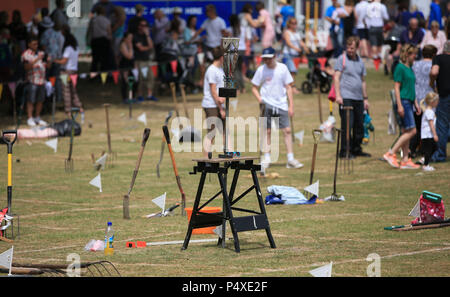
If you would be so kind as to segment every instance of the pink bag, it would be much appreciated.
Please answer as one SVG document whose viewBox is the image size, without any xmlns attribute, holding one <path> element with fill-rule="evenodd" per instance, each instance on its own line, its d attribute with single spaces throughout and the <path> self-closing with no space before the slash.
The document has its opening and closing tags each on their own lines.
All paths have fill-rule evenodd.
<svg viewBox="0 0 450 297">
<path fill-rule="evenodd" d="M 420 217 L 416 218 L 412 223 L 411 221 L 412 224 L 421 223 L 429 223 L 437 221 L 440 221 L 445 219 L 445 208 L 442 199 L 439 204 L 425 199 L 422 194 L 419 201 L 420 205 Z"/>
<path fill-rule="evenodd" d="M 330 90 L 328 95 L 328 99 L 332 102 L 335 102 L 336 98 L 336 92 L 335 88 L 334 79 L 333 79 Z M 346 61 L 345 56 L 346 58 L 346 54 L 344 51 L 343 56 L 343 69 L 344 71 Z"/>
</svg>

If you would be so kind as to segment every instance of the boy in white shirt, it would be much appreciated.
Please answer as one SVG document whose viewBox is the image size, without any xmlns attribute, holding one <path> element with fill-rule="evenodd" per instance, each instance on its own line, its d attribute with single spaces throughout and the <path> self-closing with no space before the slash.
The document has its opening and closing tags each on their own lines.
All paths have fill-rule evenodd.
<svg viewBox="0 0 450 297">
<path fill-rule="evenodd" d="M 208 133 L 205 138 L 203 144 L 205 158 L 211 150 L 212 140 L 215 138 L 216 128 L 223 132 L 225 116 L 225 110 L 223 104 L 225 102 L 225 98 L 219 97 L 219 88 L 224 87 L 224 72 L 222 68 L 223 62 L 223 51 L 221 47 L 217 47 L 212 50 L 213 60 L 212 64 L 207 69 L 204 77 L 203 90 L 204 96 L 202 102 L 202 107 L 205 112 L 208 129 Z"/>
<path fill-rule="evenodd" d="M 304 166 L 294 158 L 293 147 L 289 118 L 293 116 L 294 112 L 293 101 L 293 95 L 291 85 L 293 79 L 286 65 L 276 61 L 275 56 L 275 50 L 270 47 L 263 50 L 262 57 L 264 65 L 259 66 L 252 80 L 252 92 L 260 104 L 265 104 L 264 118 L 267 118 L 267 126 L 265 138 L 267 145 L 264 149 L 264 160 L 262 160 L 261 165 L 266 168 L 270 165 L 270 148 L 271 126 L 272 118 L 276 117 L 279 118 L 279 128 L 283 131 L 285 146 L 286 144 L 288 162 L 286 168 L 300 168 Z"/>
</svg>

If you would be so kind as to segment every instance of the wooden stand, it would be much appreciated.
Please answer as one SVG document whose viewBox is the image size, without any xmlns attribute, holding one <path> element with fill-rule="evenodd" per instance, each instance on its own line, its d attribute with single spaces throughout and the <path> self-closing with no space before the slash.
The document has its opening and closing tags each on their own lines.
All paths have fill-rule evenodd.
<svg viewBox="0 0 450 297">
<path fill-rule="evenodd" d="M 265 229 L 271 248 L 276 248 L 270 229 L 269 222 L 266 213 L 256 172 L 260 170 L 260 165 L 255 165 L 254 162 L 259 157 L 234 157 L 232 158 L 193 159 L 197 164 L 191 174 L 201 173 L 200 181 L 195 199 L 192 213 L 187 232 L 182 248 L 182 250 L 187 249 L 193 229 L 198 228 L 217 226 L 222 225 L 222 235 L 218 243 L 225 247 L 225 231 L 226 221 L 229 221 L 231 230 L 233 235 L 235 251 L 239 254 L 240 250 L 238 232 L 258 230 Z M 220 187 L 220 191 L 206 202 L 200 206 L 200 202 L 206 177 L 208 173 L 217 174 Z M 252 177 L 253 185 L 235 199 L 235 192 L 239 176 L 240 170 L 250 170 Z M 235 204 L 252 191 L 255 190 L 259 206 L 259 212 L 252 210 L 234 207 Z M 211 202 L 222 195 L 223 200 L 223 211 L 218 213 L 204 213 L 200 211 Z M 227 176 L 229 168 L 234 170 L 233 180 L 229 191 L 227 191 Z M 247 212 L 253 214 L 248 216 L 236 217 L 233 215 L 233 211 Z"/>
</svg>

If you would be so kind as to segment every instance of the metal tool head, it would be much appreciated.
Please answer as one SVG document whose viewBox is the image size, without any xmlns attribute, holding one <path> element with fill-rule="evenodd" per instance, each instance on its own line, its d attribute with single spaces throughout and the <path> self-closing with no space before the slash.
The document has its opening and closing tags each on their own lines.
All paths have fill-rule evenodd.
<svg viewBox="0 0 450 297">
<path fill-rule="evenodd" d="M 69 173 L 73 172 L 74 170 L 74 165 L 72 157 L 71 159 L 65 159 L 65 171 Z"/>
<path fill-rule="evenodd" d="M 322 130 L 318 129 L 314 129 L 312 132 L 313 138 L 315 144 L 319 144 L 318 143 L 320 139 L 321 133 L 322 135 Z"/>
</svg>

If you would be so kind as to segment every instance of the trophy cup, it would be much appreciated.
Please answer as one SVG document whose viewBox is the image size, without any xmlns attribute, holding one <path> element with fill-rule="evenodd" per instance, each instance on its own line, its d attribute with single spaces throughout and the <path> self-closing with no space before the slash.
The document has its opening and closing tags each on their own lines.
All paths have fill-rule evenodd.
<svg viewBox="0 0 450 297">
<path fill-rule="evenodd" d="M 235 88 L 234 79 L 233 75 L 235 70 L 236 64 L 239 56 L 238 52 L 239 42 L 239 38 L 222 38 L 222 46 L 224 50 L 224 56 L 223 69 L 225 74 L 224 77 L 224 87 L 219 89 L 219 96 L 226 98 L 225 107 L 225 112 L 226 114 L 224 132 L 225 137 L 224 148 L 224 154 L 219 156 L 219 158 L 231 158 L 235 155 L 241 155 L 238 153 L 228 152 L 228 128 L 227 130 L 229 111 L 229 98 L 233 98 L 237 96 L 237 89 Z"/>
</svg>

